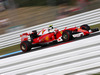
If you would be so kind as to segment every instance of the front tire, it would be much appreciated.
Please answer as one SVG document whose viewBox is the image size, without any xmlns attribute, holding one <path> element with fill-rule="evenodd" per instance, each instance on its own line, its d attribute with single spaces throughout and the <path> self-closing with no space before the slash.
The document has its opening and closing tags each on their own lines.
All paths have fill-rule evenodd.
<svg viewBox="0 0 100 75">
<path fill-rule="evenodd" d="M 69 30 L 65 30 L 62 35 L 63 42 L 64 41 L 68 41 L 72 39 L 73 37 L 72 36 L 72 32 Z"/>
<path fill-rule="evenodd" d="M 90 30 L 90 27 L 86 24 L 81 26 L 80 27 L 80 28 L 88 31 Z"/>
<path fill-rule="evenodd" d="M 23 41 L 22 43 L 21 41 L 20 48 L 23 52 L 27 52 L 31 50 L 32 46 L 30 42 L 28 41 Z"/>
</svg>

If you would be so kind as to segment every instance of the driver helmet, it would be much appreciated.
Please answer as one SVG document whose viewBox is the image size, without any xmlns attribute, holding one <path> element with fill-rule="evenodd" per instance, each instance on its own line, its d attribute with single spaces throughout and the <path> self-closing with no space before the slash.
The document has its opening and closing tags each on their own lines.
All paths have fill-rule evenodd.
<svg viewBox="0 0 100 75">
<path fill-rule="evenodd" d="M 53 25 L 49 25 L 48 31 L 51 31 L 53 29 Z"/>
</svg>

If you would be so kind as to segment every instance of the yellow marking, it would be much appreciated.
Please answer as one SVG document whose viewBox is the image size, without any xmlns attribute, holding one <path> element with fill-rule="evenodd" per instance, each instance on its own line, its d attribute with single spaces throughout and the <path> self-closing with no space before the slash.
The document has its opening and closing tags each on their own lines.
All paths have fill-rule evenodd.
<svg viewBox="0 0 100 75">
<path fill-rule="evenodd" d="M 60 33 L 62 34 L 64 32 L 61 31 Z"/>
<path fill-rule="evenodd" d="M 81 32 L 85 31 L 83 30 L 79 28 L 78 27 L 78 31 L 83 31 Z"/>
<path fill-rule="evenodd" d="M 79 27 L 78 30 L 81 30 Z"/>
</svg>

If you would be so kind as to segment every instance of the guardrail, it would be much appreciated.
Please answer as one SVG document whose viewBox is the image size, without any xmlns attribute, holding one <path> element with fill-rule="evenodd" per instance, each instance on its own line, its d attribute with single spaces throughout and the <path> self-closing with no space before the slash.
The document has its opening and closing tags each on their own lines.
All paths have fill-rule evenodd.
<svg viewBox="0 0 100 75">
<path fill-rule="evenodd" d="M 95 72 L 100 71 L 100 35 L 99 35 L 92 37 L 83 39 L 78 41 L 75 41 L 70 43 L 64 44 L 54 47 L 52 47 L 44 49 L 37 51 L 27 53 L 11 57 L 3 59 L 0 60 L 0 75 L 57 75 L 72 74 L 74 75 L 80 73 L 88 71 L 86 70 L 90 71 L 87 73 L 91 73 L 91 72 L 96 70 L 97 71 Z M 86 73 L 85 75 L 87 75 Z"/>
<path fill-rule="evenodd" d="M 25 32 L 31 32 L 33 30 L 41 30 L 43 28 L 48 27 L 48 25 L 53 24 L 54 26 L 55 27 L 59 29 L 63 29 L 64 27 L 68 27 L 79 26 L 85 24 L 94 25 L 95 24 L 99 24 L 100 22 L 100 8 L 95 10 L 94 10 L 83 13 L 76 15 L 65 18 L 58 20 L 53 21 L 46 23 L 42 24 L 32 27 L 31 27 L 17 31 L 9 33 L 2 35 L 0 35 L 0 49 L 11 46 L 15 45 L 20 43 L 20 34 L 21 34 Z"/>
</svg>

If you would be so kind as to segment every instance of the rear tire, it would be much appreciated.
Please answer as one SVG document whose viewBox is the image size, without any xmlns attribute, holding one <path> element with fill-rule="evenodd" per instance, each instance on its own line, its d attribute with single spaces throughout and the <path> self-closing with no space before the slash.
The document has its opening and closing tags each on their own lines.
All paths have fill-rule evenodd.
<svg viewBox="0 0 100 75">
<path fill-rule="evenodd" d="M 31 50 L 32 46 L 30 42 L 28 41 L 23 41 L 22 43 L 21 41 L 20 48 L 23 52 L 27 52 Z"/>
<path fill-rule="evenodd" d="M 80 28 L 88 31 L 90 30 L 90 27 L 86 24 L 81 26 L 80 27 Z"/>
<path fill-rule="evenodd" d="M 65 30 L 62 35 L 63 42 L 64 41 L 68 41 L 72 39 L 73 37 L 72 36 L 72 32 L 69 30 Z"/>
</svg>

